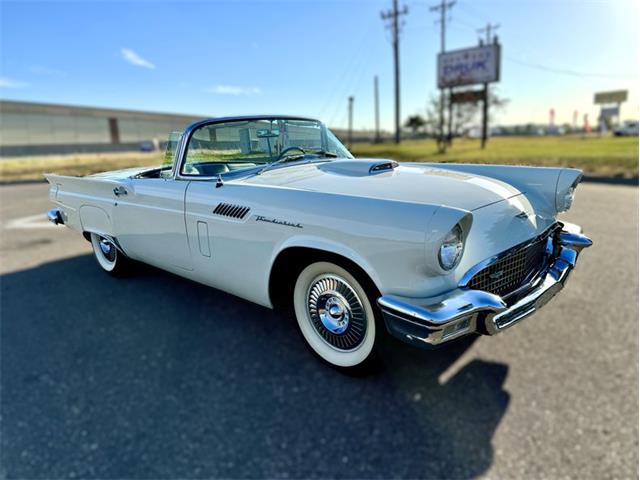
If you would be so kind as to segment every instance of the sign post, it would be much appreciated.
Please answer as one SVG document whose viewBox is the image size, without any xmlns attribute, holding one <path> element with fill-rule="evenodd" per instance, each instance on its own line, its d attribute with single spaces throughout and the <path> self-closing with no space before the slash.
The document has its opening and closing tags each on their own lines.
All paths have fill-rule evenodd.
<svg viewBox="0 0 640 480">
<path fill-rule="evenodd" d="M 488 116 L 489 94 L 489 90 L 488 83 L 484 83 L 483 96 L 483 104 L 482 127 L 482 131 L 481 148 L 483 149 L 485 148 L 488 136 Z"/>
<path fill-rule="evenodd" d="M 453 103 L 452 98 L 454 94 L 452 88 L 449 88 L 449 94 L 448 96 L 449 100 L 448 107 L 448 130 L 447 143 L 449 146 L 452 144 L 453 132 L 452 134 L 453 112 Z"/>
</svg>

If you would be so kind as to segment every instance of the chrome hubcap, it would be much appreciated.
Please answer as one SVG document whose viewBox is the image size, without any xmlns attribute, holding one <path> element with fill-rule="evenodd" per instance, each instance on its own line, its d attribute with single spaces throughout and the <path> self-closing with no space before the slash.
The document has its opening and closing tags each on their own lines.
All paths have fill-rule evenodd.
<svg viewBox="0 0 640 480">
<path fill-rule="evenodd" d="M 112 262 L 115 260 L 116 252 L 115 246 L 110 241 L 105 238 L 101 237 L 99 243 L 100 249 L 102 253 L 106 259 Z"/>
<path fill-rule="evenodd" d="M 333 292 L 322 294 L 317 304 L 319 317 L 324 327 L 334 334 L 341 334 L 348 328 L 349 324 L 350 314 L 349 307 L 345 303 L 345 299 Z"/>
<path fill-rule="evenodd" d="M 323 339 L 333 347 L 342 350 L 353 350 L 364 340 L 366 329 L 366 315 L 362 304 L 357 294 L 346 281 L 335 275 L 326 274 L 315 279 L 309 289 L 308 300 L 308 310 L 313 326 Z"/>
</svg>

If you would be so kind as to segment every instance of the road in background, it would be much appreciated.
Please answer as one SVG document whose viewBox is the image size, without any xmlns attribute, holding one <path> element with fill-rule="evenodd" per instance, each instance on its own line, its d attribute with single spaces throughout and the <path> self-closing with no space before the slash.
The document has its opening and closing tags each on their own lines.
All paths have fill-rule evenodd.
<svg viewBox="0 0 640 480">
<path fill-rule="evenodd" d="M 390 341 L 379 372 L 364 378 L 349 378 L 319 363 L 304 347 L 294 324 L 267 309 L 152 268 L 142 267 L 128 280 L 116 280 L 99 271 L 84 240 L 78 234 L 42 221 L 49 206 L 45 184 L 0 187 L 0 214 L 2 218 L 1 281 L 2 424 L 0 478 L 132 478 L 261 477 L 404 478 L 431 477 L 558 478 L 626 478 L 638 476 L 638 188 L 583 183 L 567 220 L 581 224 L 596 244 L 584 253 L 565 291 L 540 313 L 498 336 L 460 342 L 434 352 L 421 352 Z"/>
</svg>

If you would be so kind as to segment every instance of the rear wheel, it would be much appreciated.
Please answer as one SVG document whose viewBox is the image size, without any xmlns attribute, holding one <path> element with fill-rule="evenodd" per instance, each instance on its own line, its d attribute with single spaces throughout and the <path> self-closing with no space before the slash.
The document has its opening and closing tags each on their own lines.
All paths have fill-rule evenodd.
<svg viewBox="0 0 640 480">
<path fill-rule="evenodd" d="M 328 262 L 316 262 L 305 267 L 300 273 L 295 284 L 293 298 L 295 314 L 301 332 L 308 345 L 320 358 L 334 366 L 345 369 L 360 368 L 371 362 L 372 354 L 377 339 L 375 316 L 371 302 L 362 285 L 350 272 L 338 265 Z"/>
<path fill-rule="evenodd" d="M 129 270 L 130 262 L 117 248 L 113 241 L 108 238 L 91 232 L 90 236 L 93 252 L 99 266 L 108 273 L 114 276 L 124 276 Z"/>
</svg>

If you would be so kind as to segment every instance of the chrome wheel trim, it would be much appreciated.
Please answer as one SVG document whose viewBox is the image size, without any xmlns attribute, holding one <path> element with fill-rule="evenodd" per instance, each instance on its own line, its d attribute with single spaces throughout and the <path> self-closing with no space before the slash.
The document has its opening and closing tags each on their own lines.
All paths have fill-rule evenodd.
<svg viewBox="0 0 640 480">
<path fill-rule="evenodd" d="M 115 261 L 116 253 L 116 247 L 112 242 L 105 238 L 101 236 L 100 241 L 100 249 L 107 260 L 111 262 Z"/>
<path fill-rule="evenodd" d="M 95 257 L 101 267 L 107 271 L 112 271 L 115 267 L 117 260 L 117 249 L 113 242 L 107 238 L 94 233 L 91 233 L 91 241 Z"/>
<path fill-rule="evenodd" d="M 345 279 L 337 275 L 325 273 L 318 276 L 311 282 L 307 292 L 307 303 L 308 317 L 316 333 L 330 346 L 339 351 L 346 352 L 356 350 L 364 341 L 367 332 L 367 315 L 362 302 L 357 293 Z"/>
<path fill-rule="evenodd" d="M 375 316 L 372 304 L 367 294 L 358 281 L 351 273 L 344 268 L 333 263 L 324 261 L 319 261 L 310 264 L 301 271 L 294 285 L 293 302 L 297 323 L 304 339 L 312 350 L 325 361 L 337 367 L 353 367 L 363 363 L 371 355 L 377 338 Z M 364 340 L 357 348 L 348 351 L 335 348 L 328 343 L 318 332 L 314 326 L 308 309 L 309 290 L 319 277 L 326 275 L 333 275 L 346 281 L 356 293 L 364 308 L 367 323 Z"/>
</svg>

